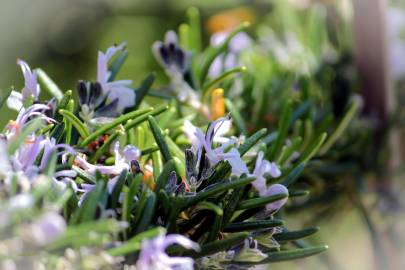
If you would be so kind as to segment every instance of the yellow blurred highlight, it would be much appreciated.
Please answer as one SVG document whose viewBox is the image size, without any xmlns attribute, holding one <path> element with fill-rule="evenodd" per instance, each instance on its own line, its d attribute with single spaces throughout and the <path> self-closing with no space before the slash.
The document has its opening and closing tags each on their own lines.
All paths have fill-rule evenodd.
<svg viewBox="0 0 405 270">
<path fill-rule="evenodd" d="M 209 33 L 212 34 L 217 32 L 230 31 L 237 27 L 244 22 L 248 22 L 252 24 L 256 21 L 254 12 L 251 8 L 245 7 L 238 7 L 240 8 L 231 9 L 217 14 L 209 18 L 206 24 L 206 27 Z"/>
<path fill-rule="evenodd" d="M 218 88 L 214 90 L 213 89 L 211 96 L 211 114 L 212 120 L 215 120 L 225 115 L 225 104 L 224 91 L 222 88 Z"/>
</svg>

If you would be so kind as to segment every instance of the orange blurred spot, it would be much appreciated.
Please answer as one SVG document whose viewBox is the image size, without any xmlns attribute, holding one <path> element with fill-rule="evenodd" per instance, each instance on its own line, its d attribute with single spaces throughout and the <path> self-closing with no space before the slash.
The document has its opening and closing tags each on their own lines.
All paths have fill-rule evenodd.
<svg viewBox="0 0 405 270">
<path fill-rule="evenodd" d="M 255 17 L 254 13 L 252 9 L 247 7 L 240 7 L 238 8 L 232 9 L 221 12 L 209 18 L 206 24 L 206 27 L 209 33 L 212 34 L 218 32 L 228 31 L 232 30 L 243 22 L 248 22 L 252 24 L 255 22 Z"/>
<path fill-rule="evenodd" d="M 213 90 L 211 96 L 211 114 L 212 120 L 215 120 L 225 115 L 225 107 L 224 90 L 221 88 L 216 88 L 218 89 Z"/>
<path fill-rule="evenodd" d="M 30 138 L 32 139 L 27 139 L 26 138 L 25 143 L 29 144 L 33 144 L 35 142 L 35 138 Z"/>
<path fill-rule="evenodd" d="M 14 120 L 10 120 L 8 124 L 8 127 L 11 128 L 15 129 L 16 131 L 16 133 L 18 133 L 20 129 L 20 125 L 15 121 Z"/>
<path fill-rule="evenodd" d="M 148 184 L 149 184 L 149 188 L 152 190 L 154 190 L 155 186 L 155 182 L 153 178 L 153 173 L 150 171 L 146 169 L 145 168 L 144 173 L 142 179 L 143 183 Z"/>
</svg>

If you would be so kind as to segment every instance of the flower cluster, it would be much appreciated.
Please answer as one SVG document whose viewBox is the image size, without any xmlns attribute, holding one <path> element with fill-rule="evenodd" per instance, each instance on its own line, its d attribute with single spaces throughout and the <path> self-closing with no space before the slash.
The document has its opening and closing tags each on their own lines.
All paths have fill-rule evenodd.
<svg viewBox="0 0 405 270">
<path fill-rule="evenodd" d="M 7 106 L 18 111 L 17 118 L 7 124 L 0 140 L 0 192 L 4 207 L 0 209 L 0 233 L 12 229 L 13 234 L 5 236 L 0 242 L 9 248 L 1 257 L 13 256 L 1 262 L 3 266 L 20 266 L 18 255 L 40 249 L 38 260 L 31 263 L 37 267 L 49 267 L 57 269 L 99 269 L 118 268 L 144 270 L 192 269 L 196 267 L 216 269 L 251 266 L 312 255 L 324 251 L 325 246 L 290 249 L 288 243 L 317 232 L 311 228 L 290 232 L 282 219 L 283 208 L 295 203 L 293 197 L 303 196 L 308 194 L 293 187 L 294 182 L 325 140 L 325 134 L 321 132 L 317 139 L 307 138 L 300 150 L 301 136 L 288 135 L 288 126 L 300 117 L 292 119 L 291 104 L 286 101 L 279 125 L 270 127 L 271 133 L 266 129 L 247 129 L 243 118 L 226 95 L 227 78 L 246 69 L 241 67 L 243 48 L 253 48 L 253 41 L 244 31 L 245 26 L 214 36 L 213 43 L 206 51 L 199 52 L 180 43 L 176 33 L 169 30 L 163 42 L 157 42 L 152 46 L 154 55 L 170 78 L 170 87 L 175 95 L 155 107 L 150 107 L 146 98 L 152 83 L 150 77 L 132 90 L 132 80 L 114 80 L 125 59 L 125 44 L 115 45 L 98 54 L 96 82 L 80 80 L 77 87 L 80 102 L 75 102 L 70 91 L 62 92 L 43 71 L 31 70 L 25 62 L 19 60 L 26 81 L 21 93 L 12 91 L 7 100 Z M 46 89 L 55 96 L 49 101 L 40 100 L 40 89 Z"/>
</svg>

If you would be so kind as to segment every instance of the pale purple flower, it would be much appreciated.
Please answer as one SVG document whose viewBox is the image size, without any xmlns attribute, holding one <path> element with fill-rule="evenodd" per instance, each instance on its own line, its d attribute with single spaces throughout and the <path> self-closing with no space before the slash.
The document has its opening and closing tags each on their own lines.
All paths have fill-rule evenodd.
<svg viewBox="0 0 405 270">
<path fill-rule="evenodd" d="M 255 189 L 256 189 L 260 196 L 264 197 L 271 196 L 279 194 L 286 194 L 287 196 L 286 198 L 270 203 L 266 205 L 266 210 L 269 212 L 276 212 L 287 202 L 288 198 L 288 189 L 284 185 L 278 184 L 274 184 L 269 187 L 267 187 L 266 179 L 265 175 L 269 175 L 274 178 L 277 178 L 281 176 L 281 172 L 277 165 L 273 162 L 270 162 L 264 159 L 264 153 L 259 151 L 258 155 L 253 173 L 252 175 L 256 177 L 255 181 L 251 183 Z"/>
<path fill-rule="evenodd" d="M 21 108 L 15 121 L 10 121 L 8 125 L 7 126 L 6 138 L 8 140 L 12 138 L 16 135 L 19 134 L 20 130 L 31 120 L 34 118 L 44 119 L 43 120 L 49 123 L 53 123 L 57 122 L 53 119 L 49 117 L 44 114 L 45 111 L 50 109 L 50 107 L 46 105 L 42 104 L 35 104 L 27 108 Z"/>
<path fill-rule="evenodd" d="M 178 99 L 186 103 L 197 110 L 201 111 L 206 115 L 208 115 L 208 110 L 206 106 L 200 102 L 200 98 L 199 93 L 194 90 L 184 78 L 184 75 L 189 71 L 190 61 L 190 53 L 184 50 L 178 43 L 177 34 L 173 31 L 169 31 L 165 34 L 165 38 L 164 42 L 160 41 L 156 41 L 152 46 L 152 51 L 156 59 L 165 70 L 166 74 L 170 77 L 171 81 L 170 89 L 177 95 Z"/>
<path fill-rule="evenodd" d="M 117 141 L 114 146 L 115 160 L 115 164 L 110 166 L 104 165 L 97 165 L 91 164 L 84 159 L 84 158 L 80 156 L 76 156 L 75 163 L 92 175 L 95 175 L 96 171 L 98 171 L 102 174 L 112 175 L 116 175 L 120 174 L 124 170 L 129 170 L 131 165 L 131 161 L 139 159 L 141 152 L 138 148 L 132 145 L 126 145 L 121 154 L 120 149 L 119 142 Z"/>
<path fill-rule="evenodd" d="M 266 192 L 267 188 L 265 175 L 269 175 L 273 177 L 273 178 L 277 178 L 280 177 L 281 173 L 280 169 L 278 167 L 274 162 L 270 162 L 264 159 L 264 154 L 261 150 L 258 154 L 253 174 L 256 178 L 256 179 L 252 184 L 261 196 Z"/>
<path fill-rule="evenodd" d="M 228 118 L 226 118 L 220 125 L 216 125 L 215 127 L 213 141 L 215 143 L 224 143 L 226 142 L 230 140 L 225 135 L 231 130 L 232 126 L 232 119 Z M 185 120 L 183 126 L 183 130 L 184 134 L 193 146 L 199 146 L 199 141 L 196 135 L 196 133 L 198 128 L 192 124 L 189 120 Z"/>
<path fill-rule="evenodd" d="M 98 56 L 97 82 L 101 84 L 103 94 L 107 96 L 111 101 L 118 100 L 117 110 L 121 112 L 126 108 L 131 107 L 135 105 L 135 91 L 128 86 L 133 82 L 130 80 L 126 80 L 110 81 L 110 73 L 108 70 L 108 63 L 115 53 L 125 48 L 125 43 L 115 46 L 109 47 L 105 53 L 99 51 Z"/>
<path fill-rule="evenodd" d="M 40 93 L 40 87 L 37 81 L 37 73 L 34 71 L 32 71 L 26 62 L 19 59 L 18 58 L 17 63 L 21 67 L 23 74 L 25 82 L 24 86 L 21 92 L 12 91 L 7 101 L 7 106 L 12 109 L 19 111 L 23 107 L 23 103 L 28 97 L 33 96 L 34 100 L 37 100 Z"/>
<path fill-rule="evenodd" d="M 222 54 L 215 58 L 209 70 L 209 77 L 216 77 L 226 70 L 234 68 L 241 64 L 239 59 L 242 52 L 252 47 L 252 40 L 249 35 L 243 32 L 240 32 L 233 37 L 229 43 L 228 50 L 226 54 Z M 228 36 L 230 32 L 219 32 L 212 35 L 210 41 L 211 45 L 215 47 L 220 46 L 225 40 Z"/>
<path fill-rule="evenodd" d="M 120 146 L 118 140 L 114 146 L 115 160 L 115 164 L 110 166 L 102 165 L 95 165 L 88 162 L 82 157 L 78 155 L 75 158 L 75 163 L 80 167 L 85 170 L 89 173 L 93 175 L 98 171 L 102 174 L 114 176 L 113 178 L 108 181 L 107 186 L 108 192 L 111 193 L 117 181 L 118 181 L 119 175 L 123 170 L 130 170 L 131 166 L 131 162 L 134 160 L 138 160 L 141 155 L 141 151 L 136 147 L 132 145 L 126 145 L 122 151 L 120 151 Z M 97 185 L 91 184 L 82 184 L 80 191 L 84 192 L 80 199 L 79 204 L 80 205 L 88 195 L 95 187 Z"/>
<path fill-rule="evenodd" d="M 288 196 L 289 194 L 288 190 L 284 185 L 280 184 L 274 184 L 270 186 L 262 196 L 266 196 L 264 197 L 271 196 L 281 194 L 285 194 L 287 197 L 283 199 L 270 203 L 266 205 L 266 209 L 267 211 L 272 213 L 277 212 L 280 208 L 284 206 L 288 200 Z"/>
<path fill-rule="evenodd" d="M 60 155 L 68 154 L 75 155 L 75 151 L 69 145 L 63 144 L 56 144 L 55 139 L 51 137 L 51 139 L 40 136 L 30 135 L 20 146 L 14 154 L 10 157 L 11 161 L 12 168 L 15 173 L 20 173 L 27 177 L 29 180 L 33 180 L 36 176 L 44 170 L 49 162 L 49 159 L 52 153 Z M 65 182 L 67 181 L 67 178 L 73 178 L 76 176 L 74 172 L 70 170 L 65 170 L 67 171 L 56 172 L 53 180 L 57 182 L 56 177 L 63 177 Z M 39 167 L 35 163 L 39 156 L 41 159 Z"/>
<path fill-rule="evenodd" d="M 56 144 L 56 142 L 55 138 L 45 138 L 43 142 L 43 154 L 40 165 L 40 170 L 46 169 L 45 168 L 50 158 L 52 154 L 52 153 L 57 152 L 57 154 L 66 157 L 65 153 L 66 154 L 75 155 L 76 153 L 74 149 L 69 145 L 65 144 Z M 62 150 L 63 151 L 58 151 L 58 150 Z M 61 160 L 64 161 L 66 160 Z"/>
<path fill-rule="evenodd" d="M 159 63 L 165 70 L 169 77 L 177 77 L 181 76 L 187 71 L 189 63 L 188 62 L 189 54 L 179 46 L 177 36 L 174 31 L 169 31 L 165 33 L 165 38 L 164 42 L 160 41 L 156 41 L 152 46 L 152 51 L 156 59 Z"/>
<path fill-rule="evenodd" d="M 206 156 L 209 160 L 212 167 L 222 160 L 228 161 L 232 168 L 232 173 L 236 175 L 240 175 L 244 173 L 249 173 L 246 165 L 241 158 L 238 150 L 234 147 L 237 142 L 237 139 L 229 139 L 223 143 L 218 147 L 213 149 L 212 145 L 214 140 L 217 135 L 224 135 L 224 130 L 228 129 L 229 121 L 230 121 L 229 117 L 224 117 L 218 119 L 211 123 L 205 135 L 199 128 L 193 127 L 191 123 L 185 123 L 185 131 L 191 142 L 193 150 L 198 152 L 198 157 L 204 148 Z M 223 138 L 222 136 L 219 137 Z"/>
<path fill-rule="evenodd" d="M 74 170 L 63 170 L 55 172 L 52 178 L 52 183 L 54 187 L 58 187 L 60 190 L 64 191 L 69 186 L 71 187 L 73 191 L 78 192 L 76 191 L 81 191 L 83 190 L 79 189 L 75 181 L 74 182 L 74 178 L 76 178 L 77 174 Z"/>
<path fill-rule="evenodd" d="M 239 53 L 251 47 L 252 45 L 252 40 L 249 35 L 244 32 L 240 32 L 234 36 L 230 42 L 228 48 L 229 52 L 234 53 Z M 226 32 L 218 32 L 212 35 L 210 39 L 210 42 L 212 46 L 217 47 L 221 45 L 223 43 L 230 33 L 225 31 Z"/>
<path fill-rule="evenodd" d="M 182 235 L 176 234 L 164 235 L 163 233 L 152 239 L 147 239 L 142 241 L 141 247 L 141 251 L 136 265 L 136 270 L 190 270 L 194 269 L 194 259 L 187 257 L 171 257 L 165 252 L 166 248 L 174 244 L 180 245 L 188 249 L 193 249 L 199 252 L 199 247 L 197 243 L 194 242 Z"/>
<path fill-rule="evenodd" d="M 36 137 L 35 135 L 31 135 L 28 139 L 23 142 L 11 158 L 11 162 L 14 172 L 20 172 L 24 174 L 27 178 L 31 180 L 38 175 L 40 171 L 39 167 L 34 164 L 37 158 L 40 154 L 43 148 L 44 144 L 44 138 L 40 136 L 41 137 Z"/>
<path fill-rule="evenodd" d="M 45 245 L 53 241 L 58 237 L 64 233 L 67 227 L 65 219 L 56 212 L 48 212 L 39 217 L 40 218 L 34 222 L 27 227 L 30 236 L 36 245 Z"/>
</svg>

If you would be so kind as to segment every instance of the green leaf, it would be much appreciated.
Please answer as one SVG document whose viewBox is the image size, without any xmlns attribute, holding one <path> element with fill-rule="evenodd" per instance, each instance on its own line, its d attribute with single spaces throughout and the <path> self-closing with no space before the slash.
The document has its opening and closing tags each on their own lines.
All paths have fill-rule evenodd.
<svg viewBox="0 0 405 270">
<path fill-rule="evenodd" d="M 287 176 L 281 183 L 283 185 L 287 187 L 288 187 L 297 180 L 300 175 L 304 169 L 306 165 L 306 163 L 301 163 L 293 169 L 291 171 Z"/>
<path fill-rule="evenodd" d="M 153 174 L 153 179 L 156 181 L 161 174 L 163 165 L 162 163 L 162 159 L 161 154 L 159 151 L 154 151 L 151 156 L 152 156 Z M 155 145 L 154 144 L 153 148 L 159 150 L 159 148 Z"/>
<path fill-rule="evenodd" d="M 122 215 L 121 217 L 123 221 L 130 221 L 130 217 L 132 208 L 133 200 L 134 202 L 134 197 L 138 192 L 141 183 L 142 177 L 140 174 L 137 174 L 134 179 L 130 185 L 130 187 L 124 186 L 122 190 L 124 193 L 124 202 L 122 208 Z"/>
<path fill-rule="evenodd" d="M 67 121 L 71 123 L 79 133 L 82 138 L 87 138 L 89 135 L 89 131 L 86 125 L 79 120 L 73 113 L 67 110 L 59 110 L 59 112 L 66 120 Z"/>
<path fill-rule="evenodd" d="M 207 242 L 205 243 L 211 242 L 217 239 L 220 231 L 222 227 L 222 223 L 223 221 L 222 217 L 223 213 L 222 207 L 222 203 L 220 203 L 219 206 L 212 204 L 212 206 L 206 209 L 210 209 L 215 211 L 216 214 L 213 225 L 209 233 L 205 242 Z M 202 202 L 198 205 L 205 204 L 210 204 L 212 203 L 206 202 Z M 218 210 L 214 210 L 215 208 Z"/>
<path fill-rule="evenodd" d="M 221 216 L 223 215 L 223 209 L 215 204 L 210 202 L 204 201 L 200 202 L 195 206 L 200 210 L 209 210 L 215 213 L 216 215 Z"/>
<path fill-rule="evenodd" d="M 185 208 L 195 204 L 212 196 L 217 195 L 219 196 L 221 193 L 231 189 L 236 189 L 234 188 L 242 187 L 248 184 L 249 184 L 255 180 L 255 177 L 245 177 L 240 179 L 231 181 L 224 182 L 212 185 L 199 192 L 194 197 L 186 198 L 182 198 L 185 200 L 184 203 L 183 207 Z"/>
<path fill-rule="evenodd" d="M 166 162 L 164 166 L 162 171 L 157 179 L 155 188 L 155 192 L 157 193 L 166 186 L 167 181 L 171 172 L 175 171 L 175 164 L 174 160 L 168 160 L 170 161 Z"/>
<path fill-rule="evenodd" d="M 302 142 L 302 138 L 301 137 L 297 137 L 292 140 L 291 145 L 287 146 L 288 145 L 283 146 L 282 150 L 276 162 L 279 166 L 282 166 L 294 152 L 294 151 L 298 150 L 298 149 Z"/>
<path fill-rule="evenodd" d="M 110 196 L 110 208 L 112 209 L 116 209 L 118 204 L 119 197 L 122 191 L 122 189 L 124 185 L 128 174 L 127 170 L 123 170 L 119 176 L 117 181 L 114 187 Z"/>
<path fill-rule="evenodd" d="M 233 104 L 229 99 L 225 99 L 225 104 L 227 108 L 231 115 L 237 129 L 240 134 L 246 134 L 248 133 L 247 130 L 245 123 L 245 121 L 239 111 Z"/>
<path fill-rule="evenodd" d="M 6 90 L 5 91 L 1 96 L 0 99 L 0 108 L 2 108 L 2 107 L 6 102 L 11 93 L 14 89 L 15 88 L 11 87 Z"/>
<path fill-rule="evenodd" d="M 154 117 L 149 115 L 148 120 L 149 124 L 153 135 L 158 146 L 162 154 L 164 161 L 167 162 L 172 159 L 172 156 L 170 152 L 169 148 L 165 139 L 162 131 L 158 125 Z"/>
<path fill-rule="evenodd" d="M 242 188 L 234 189 L 234 190 L 227 200 L 226 202 L 227 202 L 224 208 L 223 222 L 223 226 L 227 224 L 232 218 L 236 210 L 243 195 L 244 190 L 243 186 Z"/>
<path fill-rule="evenodd" d="M 23 107 L 26 108 L 27 108 L 33 105 L 35 100 L 35 97 L 32 95 L 28 95 L 23 102 Z"/>
<path fill-rule="evenodd" d="M 337 127 L 323 146 L 320 151 L 320 154 L 325 154 L 333 145 L 343 134 L 343 133 L 347 128 L 351 121 L 354 117 L 360 106 L 360 100 L 358 99 L 353 99 L 348 110 Z"/>
<path fill-rule="evenodd" d="M 148 192 L 148 195 L 146 201 L 145 206 L 143 209 L 142 217 L 136 228 L 136 233 L 139 233 L 144 231 L 152 224 L 150 224 L 152 220 L 155 213 L 156 203 L 156 197 L 155 193 L 151 192 Z"/>
<path fill-rule="evenodd" d="M 39 68 L 35 69 L 35 70 L 38 76 L 38 81 L 42 88 L 43 89 L 49 93 L 59 101 L 63 99 L 64 96 L 62 91 L 61 90 L 56 84 L 42 69 Z"/>
<path fill-rule="evenodd" d="M 184 256 L 190 256 L 194 258 L 199 258 L 217 253 L 218 252 L 227 250 L 243 242 L 249 235 L 249 233 L 243 232 L 242 233 L 238 233 L 226 235 L 224 240 L 222 240 L 211 242 L 202 246 L 200 252 L 193 251 L 189 250 L 183 253 Z"/>
<path fill-rule="evenodd" d="M 128 122 L 124 125 L 124 129 L 127 130 L 131 129 L 135 127 L 141 123 L 147 120 L 149 116 L 155 116 L 159 115 L 164 112 L 168 109 L 168 106 L 166 105 L 162 105 L 155 109 L 136 118 L 129 122 Z"/>
<path fill-rule="evenodd" d="M 61 124 L 56 124 L 53 129 L 50 133 L 50 137 L 55 138 L 55 140 L 57 143 L 61 143 L 64 136 L 63 136 L 65 132 L 65 124 L 63 123 L 59 123 Z"/>
<path fill-rule="evenodd" d="M 94 219 L 99 201 L 100 201 L 102 196 L 105 191 L 105 184 L 100 181 L 96 184 L 96 185 L 93 190 L 89 192 L 80 207 L 76 210 L 71 219 L 70 224 L 77 224 L 81 223 L 88 222 Z"/>
<path fill-rule="evenodd" d="M 47 177 L 52 177 L 54 174 L 56 169 L 57 161 L 58 156 L 57 155 L 56 151 L 52 151 L 52 153 L 51 153 L 47 163 L 43 171 L 43 174 L 49 176 Z"/>
<path fill-rule="evenodd" d="M 262 261 L 261 260 L 260 264 L 264 264 L 272 262 L 276 262 L 289 260 L 293 260 L 303 258 L 310 256 L 326 251 L 328 248 L 328 246 L 320 246 L 316 247 L 313 247 L 300 249 L 284 251 L 274 252 L 267 253 L 268 257 Z"/>
<path fill-rule="evenodd" d="M 160 234 L 165 234 L 166 230 L 165 229 L 160 227 L 156 227 L 156 228 L 151 229 L 138 234 L 133 237 L 129 239 L 120 246 L 107 250 L 107 253 L 112 256 L 122 256 L 127 254 L 136 252 L 136 251 L 140 250 L 142 241 L 146 239 L 149 239 L 157 236 Z"/>
<path fill-rule="evenodd" d="M 67 109 L 68 104 L 70 100 L 71 100 L 73 95 L 72 90 L 69 90 L 65 92 L 61 100 L 59 101 L 58 101 L 55 112 L 55 120 L 59 122 L 60 122 L 63 120 L 63 116 L 59 113 L 60 110 L 64 110 Z M 68 110 L 70 111 L 69 108 Z"/>
<path fill-rule="evenodd" d="M 119 117 L 115 119 L 110 123 L 106 124 L 99 128 L 91 134 L 83 138 L 85 139 L 80 143 L 80 147 L 84 147 L 96 139 L 100 136 L 104 134 L 108 131 L 111 130 L 129 120 L 147 113 L 152 111 L 154 109 L 152 108 L 147 108 L 149 109 L 138 110 L 130 112 Z"/>
<path fill-rule="evenodd" d="M 185 156 L 184 151 L 180 149 L 178 145 L 167 135 L 164 136 L 164 137 L 167 144 L 170 152 L 172 156 L 177 157 L 183 165 L 184 163 L 185 165 Z"/>
<path fill-rule="evenodd" d="M 198 9 L 194 7 L 190 7 L 187 11 L 187 13 L 189 29 L 188 33 L 189 39 L 188 41 L 189 49 L 195 53 L 197 53 L 201 51 L 202 42 L 201 41 L 201 26 L 199 10 Z"/>
<path fill-rule="evenodd" d="M 209 90 L 212 89 L 226 79 L 232 75 L 233 75 L 245 72 L 246 71 L 246 67 L 242 66 L 240 67 L 238 67 L 230 69 L 226 71 L 217 77 L 210 81 L 205 84 L 203 88 L 203 92 L 207 94 L 204 95 L 207 95 Z"/>
<path fill-rule="evenodd" d="M 261 207 L 265 206 L 266 204 L 278 201 L 287 197 L 287 195 L 285 194 L 277 194 L 275 195 L 268 196 L 266 197 L 262 197 L 241 201 L 239 205 L 238 210 L 243 210 Z"/>
<path fill-rule="evenodd" d="M 302 230 L 292 231 L 286 231 L 279 233 L 273 235 L 273 238 L 277 241 L 288 241 L 300 239 L 306 237 L 307 237 L 316 233 L 319 231 L 319 227 L 310 227 Z"/>
<path fill-rule="evenodd" d="M 70 219 L 72 214 L 78 207 L 78 199 L 76 194 L 71 186 L 69 186 L 69 190 L 71 191 L 71 196 L 70 196 L 68 201 L 64 204 L 63 209 L 63 215 L 67 222 L 69 222 Z"/>
<path fill-rule="evenodd" d="M 245 140 L 245 141 L 238 149 L 239 152 L 242 157 L 245 154 L 266 135 L 267 131 L 268 130 L 264 128 L 262 129 L 261 129 Z"/>
<path fill-rule="evenodd" d="M 298 163 L 305 163 L 309 161 L 318 151 L 325 141 L 327 137 L 326 131 L 318 136 L 312 144 L 312 145 L 307 148 L 302 155 Z"/>
<path fill-rule="evenodd" d="M 159 115 L 167 109 L 167 106 L 162 106 L 153 110 L 127 122 L 124 126 L 124 130 L 127 131 L 135 127 L 141 123 L 147 120 L 148 116 L 152 115 L 153 116 Z M 118 135 L 124 135 L 123 130 L 121 129 L 117 129 L 114 133 L 110 135 L 106 142 L 98 149 L 94 155 L 91 160 L 94 161 L 98 160 L 104 153 L 110 149 L 110 145 L 120 136 Z M 138 148 L 143 146 L 138 144 Z"/>
<path fill-rule="evenodd" d="M 91 184 L 95 184 L 96 182 L 96 178 L 94 176 L 83 170 L 77 166 L 73 165 L 72 168 L 77 174 L 77 176 L 84 180 L 87 183 Z"/>
<path fill-rule="evenodd" d="M 142 101 L 147 94 L 151 87 L 156 77 L 157 76 L 153 73 L 151 73 L 144 79 L 139 87 L 135 92 L 136 92 L 135 109 L 139 108 L 140 105 Z"/>
<path fill-rule="evenodd" d="M 54 124 L 50 124 L 40 129 L 38 132 L 39 135 L 44 135 L 54 128 L 55 125 Z"/>
<path fill-rule="evenodd" d="M 122 228 L 122 223 L 113 219 L 102 219 L 95 221 L 87 222 L 77 225 L 70 225 L 64 233 L 48 246 L 47 245 L 46 250 L 55 250 L 67 246 L 74 245 L 76 241 L 80 238 L 87 237 L 92 237 L 92 233 L 91 235 L 90 232 L 101 234 L 106 234 L 119 232 Z"/>
<path fill-rule="evenodd" d="M 247 231 L 265 229 L 279 226 L 283 225 L 283 220 L 272 219 L 270 220 L 258 220 L 254 221 L 238 222 L 229 224 L 224 228 L 224 232 L 236 232 Z"/>
<path fill-rule="evenodd" d="M 282 112 L 280 121 L 278 127 L 278 133 L 277 138 L 275 142 L 272 146 L 270 150 L 269 158 L 270 160 L 274 160 L 276 156 L 277 153 L 279 153 L 285 141 L 290 123 L 291 118 L 292 114 L 292 106 L 291 102 L 286 102 L 284 105 Z"/>
<path fill-rule="evenodd" d="M 69 145 L 71 144 L 72 127 L 72 123 L 70 121 L 66 121 L 65 119 L 65 143 Z M 73 114 L 74 110 L 74 101 L 72 98 L 68 103 L 66 107 L 67 110 Z"/>
<path fill-rule="evenodd" d="M 308 190 L 289 190 L 289 198 L 297 197 L 306 196 L 310 194 L 310 191 Z"/>
<path fill-rule="evenodd" d="M 190 39 L 189 34 L 190 30 L 190 26 L 188 24 L 184 23 L 182 24 L 180 24 L 178 29 L 179 37 L 179 42 L 181 47 L 187 50 L 190 50 L 189 39 Z"/>
<path fill-rule="evenodd" d="M 109 81 L 114 81 L 118 73 L 128 56 L 128 51 L 121 51 L 120 53 L 114 60 L 110 65 L 108 69 L 109 69 L 110 72 Z"/>
<path fill-rule="evenodd" d="M 95 162 L 106 152 L 110 149 L 113 142 L 121 135 L 125 135 L 124 131 L 120 129 L 117 129 L 113 134 L 109 136 L 107 140 L 105 141 L 104 142 L 101 147 L 97 149 L 96 153 L 92 156 L 91 161 L 91 162 Z"/>
</svg>

